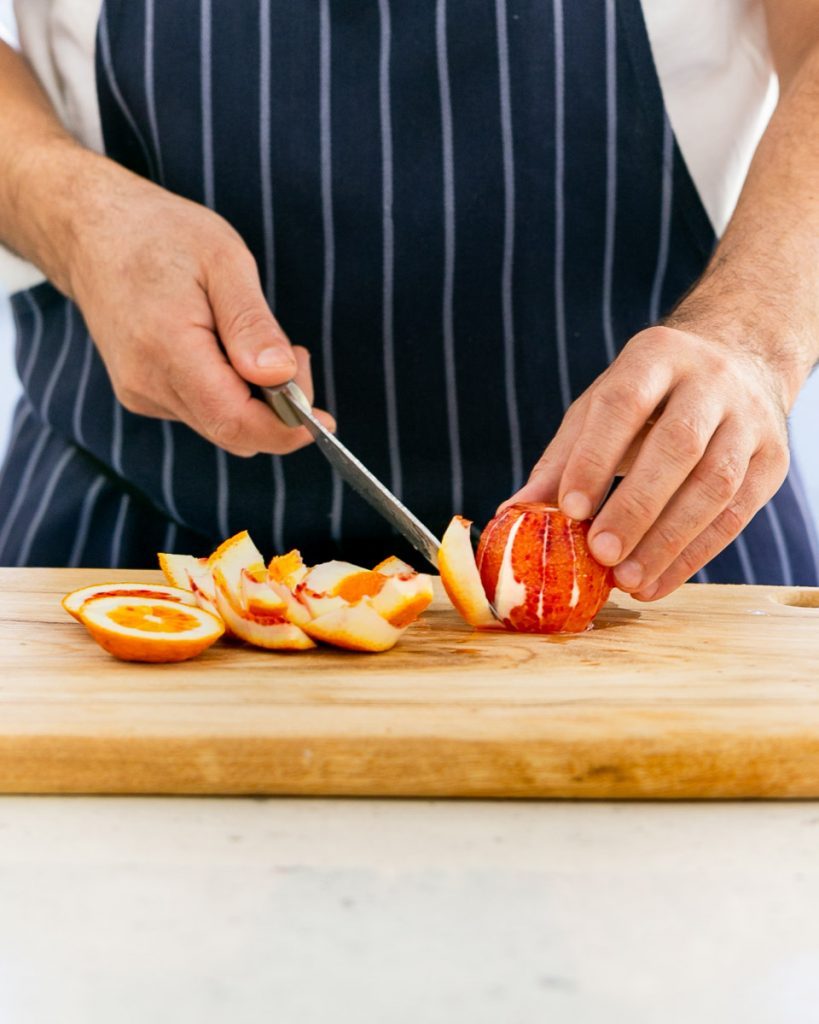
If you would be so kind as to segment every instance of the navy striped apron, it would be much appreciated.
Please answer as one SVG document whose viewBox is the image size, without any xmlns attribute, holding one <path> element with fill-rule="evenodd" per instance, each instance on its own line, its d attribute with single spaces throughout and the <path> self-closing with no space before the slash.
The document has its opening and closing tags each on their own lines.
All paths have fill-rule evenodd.
<svg viewBox="0 0 819 1024">
<path fill-rule="evenodd" d="M 663 315 L 700 275 L 715 239 L 667 119 L 638 0 L 412 0 L 241 0 L 106 0 L 98 27 L 97 78 L 105 146 L 110 157 L 177 193 L 217 210 L 240 232 L 257 259 L 267 299 L 292 340 L 312 350 L 318 403 L 337 415 L 340 437 L 437 532 L 459 511 L 482 523 L 521 482 L 558 426 L 569 403 L 603 371 L 630 336 Z M 0 488 L 0 560 L 7 564 L 153 565 L 158 548 L 203 552 L 233 531 L 246 527 L 266 552 L 299 545 L 309 561 L 341 556 L 366 563 L 405 549 L 381 519 L 334 477 L 316 450 L 246 460 L 228 456 L 182 425 L 133 415 L 118 404 L 78 310 L 47 283 L 13 298 L 23 392 Z M 818 558 L 803 491 L 794 471 L 778 494 L 700 580 L 816 584 Z"/>
</svg>

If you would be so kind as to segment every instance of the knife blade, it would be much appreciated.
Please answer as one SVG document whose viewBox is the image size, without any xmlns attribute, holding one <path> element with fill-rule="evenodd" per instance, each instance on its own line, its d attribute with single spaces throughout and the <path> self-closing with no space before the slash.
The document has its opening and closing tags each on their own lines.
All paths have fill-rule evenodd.
<svg viewBox="0 0 819 1024">
<path fill-rule="evenodd" d="M 310 404 L 301 389 L 292 381 L 277 387 L 260 389 L 264 400 L 287 426 L 305 426 L 314 439 L 319 449 L 338 474 L 378 512 L 397 529 L 402 536 L 437 569 L 437 560 L 440 542 L 424 524 L 406 508 L 394 494 L 380 481 L 328 430 L 313 416 Z"/>
</svg>

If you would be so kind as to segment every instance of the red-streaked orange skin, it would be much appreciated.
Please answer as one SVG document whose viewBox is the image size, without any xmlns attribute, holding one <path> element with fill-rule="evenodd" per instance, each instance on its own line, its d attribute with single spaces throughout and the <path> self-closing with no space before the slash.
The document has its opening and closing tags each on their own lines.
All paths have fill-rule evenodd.
<svg viewBox="0 0 819 1024">
<path fill-rule="evenodd" d="M 507 629 L 533 633 L 578 633 L 587 629 L 607 599 L 613 585 L 613 572 L 593 559 L 586 541 L 591 520 L 580 522 L 568 518 L 555 507 L 541 503 L 520 503 L 507 508 L 487 525 L 481 537 L 477 553 L 478 570 L 489 601 L 496 604 L 498 578 L 510 535 L 518 520 L 523 519 L 515 533 L 511 555 L 511 565 L 515 580 L 526 587 L 525 603 L 511 609 L 502 621 Z M 572 607 L 572 596 L 576 584 L 577 600 Z"/>
</svg>

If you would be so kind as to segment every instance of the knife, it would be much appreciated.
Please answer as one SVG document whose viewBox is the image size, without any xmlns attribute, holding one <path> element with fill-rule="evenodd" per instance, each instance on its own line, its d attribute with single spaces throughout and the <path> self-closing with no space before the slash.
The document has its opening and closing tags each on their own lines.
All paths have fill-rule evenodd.
<svg viewBox="0 0 819 1024">
<path fill-rule="evenodd" d="M 303 426 L 309 431 L 323 455 L 343 479 L 389 522 L 437 569 L 440 542 L 423 523 L 414 516 L 385 485 L 378 480 L 340 441 L 313 416 L 311 406 L 303 392 L 293 381 L 277 387 L 260 389 L 263 399 L 285 424 L 292 427 Z"/>
</svg>

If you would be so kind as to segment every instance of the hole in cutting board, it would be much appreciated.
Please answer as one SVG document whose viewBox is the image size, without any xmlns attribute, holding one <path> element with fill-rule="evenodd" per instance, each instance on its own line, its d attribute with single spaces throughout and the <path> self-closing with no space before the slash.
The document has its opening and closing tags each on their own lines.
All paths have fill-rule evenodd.
<svg viewBox="0 0 819 1024">
<path fill-rule="evenodd" d="M 782 596 L 773 596 L 770 598 L 778 603 L 797 608 L 810 609 L 819 611 L 819 588 L 793 591 Z"/>
</svg>

